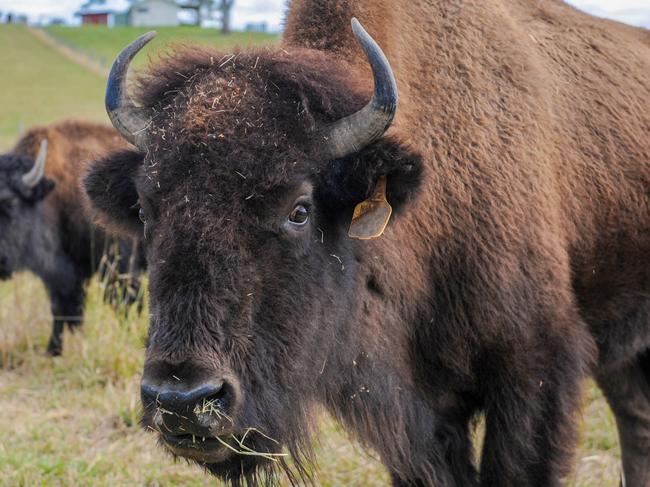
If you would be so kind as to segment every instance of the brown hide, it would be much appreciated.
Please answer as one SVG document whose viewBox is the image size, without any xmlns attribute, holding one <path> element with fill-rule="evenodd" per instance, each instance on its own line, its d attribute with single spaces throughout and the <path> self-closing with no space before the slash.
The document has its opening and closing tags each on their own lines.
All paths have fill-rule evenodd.
<svg viewBox="0 0 650 487">
<path fill-rule="evenodd" d="M 284 37 L 285 47 L 314 47 L 359 65 L 359 78 L 371 80 L 366 64 L 348 28 L 349 18 L 356 15 L 383 47 L 394 69 L 400 91 L 400 108 L 389 135 L 405 142 L 424 156 L 425 176 L 420 197 L 403 217 L 393 220 L 381 240 L 364 244 L 368 259 L 358 281 L 371 280 L 384 299 L 367 292 L 354 320 L 361 335 L 379 350 L 391 350 L 407 370 L 410 357 L 417 381 L 428 392 L 437 386 L 449 392 L 432 398 L 438 411 L 453 410 L 464 403 L 454 391 L 474 390 L 474 374 L 481 369 L 486 389 L 478 394 L 495 399 L 503 372 L 538 378 L 540 386 L 557 381 L 535 367 L 533 362 L 562 364 L 561 342 L 571 343 L 579 363 L 590 364 L 598 343 L 597 376 L 618 418 L 628 485 L 648 485 L 647 451 L 638 445 L 648 432 L 647 379 L 638 379 L 640 369 L 649 377 L 650 365 L 645 357 L 650 338 L 650 31 L 592 17 L 558 1 L 521 0 L 366 2 L 293 0 Z M 525 437 L 525 427 L 512 419 L 489 422 L 481 476 L 483 485 L 527 484 L 523 477 L 508 474 L 508 460 L 500 459 L 492 434 L 507 437 L 506 423 Z M 445 302 L 455 323 L 454 329 L 432 322 L 426 332 L 403 328 L 421 301 Z M 565 471 L 575 437 L 567 423 L 564 433 L 552 434 L 549 461 L 557 473 Z M 495 359 L 495 371 L 483 354 L 507 349 L 507 359 Z M 573 395 L 574 409 L 580 405 L 575 383 L 571 390 L 556 391 L 562 397 Z M 506 440 L 512 462 L 520 445 L 514 437 Z M 536 309 L 537 323 L 531 327 L 523 310 Z M 540 485 L 554 485 L 553 475 L 536 475 Z"/>
<path fill-rule="evenodd" d="M 284 44 L 328 50 L 362 67 L 362 78 L 369 79 L 365 61 L 349 30 L 349 17 L 357 16 L 386 52 L 395 71 L 400 91 L 398 116 L 389 134 L 401 139 L 425 156 L 427 175 L 421 197 L 405 218 L 394 221 L 385 238 L 373 244 L 371 252 L 385 255 L 383 266 L 403 266 L 403 259 L 416 263 L 445 241 L 449 253 L 455 248 L 473 251 L 492 262 L 494 283 L 511 280 L 511 255 L 532 251 L 544 264 L 545 279 L 566 304 L 578 300 L 584 317 L 594 325 L 613 319 L 607 311 L 617 312 L 615 302 L 626 292 L 647 286 L 650 243 L 650 32 L 589 16 L 559 1 L 457 1 L 361 2 L 336 1 L 326 2 L 296 0 L 291 4 Z M 422 276 L 408 278 L 423 285 L 431 269 L 420 267 Z M 383 274 L 398 275 L 398 269 L 382 270 Z"/>
<path fill-rule="evenodd" d="M 48 147 L 45 171 L 45 176 L 56 184 L 55 189 L 47 198 L 45 207 L 53 223 L 62 219 L 70 223 L 76 231 L 84 234 L 89 232 L 91 217 L 85 205 L 85 195 L 80 186 L 80 181 L 88 170 L 88 164 L 112 151 L 129 148 L 129 146 L 112 127 L 100 123 L 72 120 L 65 120 L 48 126 L 32 128 L 20 138 L 12 152 L 19 155 L 36 157 L 42 140 L 47 139 Z"/>
</svg>

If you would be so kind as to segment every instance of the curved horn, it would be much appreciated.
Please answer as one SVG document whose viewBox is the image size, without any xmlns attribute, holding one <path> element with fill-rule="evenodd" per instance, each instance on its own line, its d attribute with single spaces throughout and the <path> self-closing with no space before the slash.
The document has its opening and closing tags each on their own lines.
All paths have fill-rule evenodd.
<svg viewBox="0 0 650 487">
<path fill-rule="evenodd" d="M 22 181 L 23 185 L 30 189 L 35 187 L 40 182 L 44 175 L 48 143 L 47 139 L 42 139 L 37 157 L 32 169 L 22 176 Z"/>
<path fill-rule="evenodd" d="M 341 158 L 358 151 L 383 135 L 391 124 L 396 113 L 398 101 L 398 93 L 397 86 L 393 72 L 387 59 L 380 47 L 361 25 L 357 19 L 353 17 L 352 22 L 353 32 L 368 58 L 374 76 L 374 91 L 372 99 L 363 109 L 324 128 L 325 136 L 328 140 L 328 155 L 332 158 Z"/>
<path fill-rule="evenodd" d="M 127 73 L 131 61 L 140 50 L 155 37 L 156 33 L 152 31 L 141 36 L 124 49 L 114 61 L 108 79 L 105 97 L 105 106 L 109 117 L 113 125 L 125 139 L 137 147 L 142 148 L 145 136 L 144 132 L 150 122 L 150 114 L 145 108 L 137 107 L 127 93 Z"/>
</svg>

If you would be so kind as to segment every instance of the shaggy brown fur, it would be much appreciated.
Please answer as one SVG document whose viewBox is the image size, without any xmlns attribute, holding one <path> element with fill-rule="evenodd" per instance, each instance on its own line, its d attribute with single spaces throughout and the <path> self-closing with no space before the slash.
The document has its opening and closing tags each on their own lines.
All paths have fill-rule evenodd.
<svg viewBox="0 0 650 487">
<path fill-rule="evenodd" d="M 226 54 L 203 50 L 179 52 L 155 65 L 140 82 L 139 101 L 155 110 L 144 159 L 135 152 L 112 155 L 99 163 L 85 180 L 89 196 L 107 224 L 141 234 L 134 205 L 138 200 L 145 212 L 152 312 L 144 382 L 165 390 L 186 391 L 208 380 L 225 380 L 219 405 L 233 419 L 216 424 L 208 435 L 240 435 L 251 426 L 289 447 L 299 460 L 306 457 L 312 404 L 324 404 L 360 441 L 379 452 L 398 485 L 558 486 L 571 469 L 583 378 L 594 372 L 618 417 L 627 486 L 650 486 L 650 357 L 650 136 L 650 33 L 594 18 L 554 0 L 408 1 L 295 0 L 289 10 L 283 49 Z M 343 160 L 326 161 L 315 127 L 354 112 L 369 98 L 370 78 L 366 62 L 348 30 L 350 17 L 357 16 L 384 49 L 396 73 L 402 101 L 394 125 L 382 140 Z M 345 237 L 353 206 L 367 197 L 380 175 L 388 175 L 389 199 L 399 211 L 381 239 L 361 244 Z M 236 483 L 257 480 L 260 459 L 173 446 L 184 431 L 195 432 L 204 419 L 199 413 L 180 428 L 161 432 L 171 450 Z M 480 411 L 486 414 L 485 444 L 479 472 L 475 470 L 469 433 L 471 421 Z M 297 203 L 311 207 L 310 224 L 297 230 L 285 220 Z M 171 427 L 166 416 L 156 424 L 156 405 L 143 394 L 146 425 Z M 276 451 L 276 444 L 254 432 L 247 439 L 257 451 Z"/>
<path fill-rule="evenodd" d="M 110 152 L 129 147 L 112 127 L 95 123 L 70 120 L 29 130 L 18 142 L 12 152 L 3 156 L 0 165 L 1 179 L 7 182 L 7 188 L 13 196 L 0 202 L 6 220 L 1 223 L 7 226 L 0 242 L 0 255 L 9 268 L 5 274 L 25 268 L 34 272 L 42 278 L 51 298 L 54 318 L 53 333 L 47 350 L 53 354 L 61 353 L 61 334 L 65 322 L 76 326 L 80 324 L 84 297 L 83 284 L 100 266 L 100 260 L 107 244 L 103 232 L 93 225 L 83 203 L 85 197 L 79 183 L 87 171 L 90 162 Z M 32 165 L 43 139 L 48 141 L 48 147 L 44 178 L 32 192 L 17 191 L 15 183 Z M 134 243 L 130 239 L 120 243 L 122 262 L 117 265 L 124 272 L 128 272 L 128 263 Z"/>
<path fill-rule="evenodd" d="M 112 127 L 97 123 L 73 120 L 66 120 L 47 126 L 30 129 L 17 143 L 12 152 L 18 155 L 36 157 L 42 139 L 48 141 L 47 163 L 45 169 L 45 177 L 55 184 L 56 190 L 48 198 L 47 211 L 51 212 L 54 220 L 58 220 L 58 216 L 62 214 L 66 215 L 65 221 L 75 230 L 88 229 L 88 218 L 84 207 L 81 203 L 85 197 L 79 183 L 87 171 L 89 163 L 110 152 L 129 147 Z"/>
</svg>

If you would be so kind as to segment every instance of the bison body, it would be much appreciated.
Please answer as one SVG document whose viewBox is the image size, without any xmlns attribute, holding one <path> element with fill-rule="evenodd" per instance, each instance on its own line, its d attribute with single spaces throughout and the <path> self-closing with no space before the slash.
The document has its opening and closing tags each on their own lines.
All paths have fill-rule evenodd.
<svg viewBox="0 0 650 487">
<path fill-rule="evenodd" d="M 398 486 L 558 486 L 571 469 L 584 378 L 594 374 L 617 416 L 627 486 L 642 487 L 650 484 L 650 262 L 650 33 L 591 17 L 557 1 L 292 1 L 282 48 L 228 54 L 205 50 L 180 51 L 160 61 L 140 80 L 137 104 L 127 96 L 123 82 L 127 62 L 150 37 L 135 42 L 117 59 L 107 93 L 107 107 L 115 125 L 140 150 L 114 154 L 95 164 L 84 185 L 103 222 L 130 235 L 145 235 L 150 275 L 151 319 L 142 389 L 145 420 L 174 454 L 186 457 L 234 483 L 256 482 L 264 470 L 283 464 L 278 450 L 285 445 L 306 477 L 313 405 L 322 404 L 356 437 L 378 452 Z M 367 199 L 384 177 L 395 213 L 382 238 L 366 242 L 349 239 L 348 230 L 355 205 Z M 389 58 L 401 97 L 391 129 L 392 103 L 374 103 L 391 91 L 392 75 L 356 26 L 363 53 L 348 26 L 352 16 L 357 16 Z M 476 463 L 470 438 L 472 418 L 485 413 L 485 440 L 481 460 Z"/>
<path fill-rule="evenodd" d="M 53 317 L 53 331 L 48 347 L 48 353 L 56 355 L 61 353 L 61 335 L 66 322 L 73 328 L 81 323 L 83 313 L 84 285 L 91 275 L 103 266 L 102 258 L 107 254 L 109 240 L 102 231 L 92 223 L 84 204 L 84 197 L 79 182 L 87 170 L 89 162 L 112 151 L 128 147 L 111 126 L 78 121 L 64 121 L 44 127 L 31 129 L 19 141 L 11 152 L 0 156 L 0 223 L 2 230 L 0 237 L 0 277 L 6 279 L 15 271 L 30 270 L 42 279 L 50 298 Z M 129 262 L 134 269 L 141 265 L 137 253 L 137 239 L 116 241 L 121 250 L 114 255 L 118 260 L 111 263 L 125 274 L 129 271 Z M 31 185 L 25 185 L 23 178 L 32 170 L 43 141 L 44 170 Z"/>
</svg>

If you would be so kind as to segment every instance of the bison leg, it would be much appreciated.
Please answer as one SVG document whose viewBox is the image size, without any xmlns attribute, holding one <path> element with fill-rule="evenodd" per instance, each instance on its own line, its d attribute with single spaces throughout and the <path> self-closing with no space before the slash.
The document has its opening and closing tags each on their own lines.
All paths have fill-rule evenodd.
<svg viewBox="0 0 650 487">
<path fill-rule="evenodd" d="M 613 370 L 600 371 L 597 378 L 598 382 L 606 397 L 615 416 L 617 424 L 622 453 L 623 468 L 626 487 L 650 487 L 650 352 L 645 352 L 639 356 L 632 362 Z"/>
<path fill-rule="evenodd" d="M 486 431 L 481 464 L 481 486 L 486 487 L 513 487 L 517 486 L 538 487 L 559 487 L 571 469 L 577 441 L 576 417 L 581 405 L 581 389 L 588 366 L 590 342 L 572 340 L 568 329 L 566 337 L 541 344 L 534 354 L 529 352 L 529 357 L 505 357 L 491 375 L 491 390 L 488 394 L 486 413 Z"/>
<path fill-rule="evenodd" d="M 74 288 L 65 292 L 49 289 L 51 300 L 51 308 L 53 316 L 53 328 L 47 351 L 49 355 L 56 356 L 60 355 L 62 351 L 62 334 L 66 322 L 71 330 L 81 325 L 83 318 L 83 304 L 85 296 L 82 283 L 78 283 Z"/>
<path fill-rule="evenodd" d="M 399 471 L 395 471 L 389 466 L 391 473 L 393 487 L 478 487 L 478 476 L 474 461 L 473 445 L 470 436 L 470 418 L 475 408 L 469 408 L 448 418 L 441 414 L 437 419 L 432 437 L 425 442 L 434 446 L 430 449 L 423 445 L 415 446 L 423 452 L 430 452 L 423 458 L 427 461 L 414 462 L 411 469 L 405 469 L 401 464 Z M 419 440 L 425 438 L 427 434 L 425 427 L 416 431 L 420 436 Z"/>
<path fill-rule="evenodd" d="M 124 301 L 129 307 L 137 302 L 137 310 L 139 315 L 142 312 L 143 302 L 141 290 L 141 270 L 143 267 L 143 257 L 139 240 L 135 238 L 130 245 L 123 244 L 124 249 L 120 263 L 120 272 L 128 277 L 125 287 L 124 294 Z"/>
<path fill-rule="evenodd" d="M 62 335 L 64 326 L 64 322 L 55 318 L 53 322 L 53 326 L 52 333 L 47 347 L 47 351 L 48 355 L 53 356 L 57 356 L 61 355 L 62 351 Z"/>
</svg>

